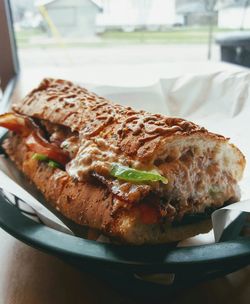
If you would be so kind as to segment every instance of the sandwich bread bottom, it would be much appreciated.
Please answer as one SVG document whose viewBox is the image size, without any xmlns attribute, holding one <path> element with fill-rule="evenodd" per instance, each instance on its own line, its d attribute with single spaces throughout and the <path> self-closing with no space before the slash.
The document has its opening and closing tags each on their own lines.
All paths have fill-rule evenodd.
<svg viewBox="0 0 250 304">
<path fill-rule="evenodd" d="M 212 227 L 210 219 L 203 220 L 192 224 L 179 225 L 173 228 L 170 224 L 143 224 L 134 209 L 125 210 L 112 214 L 113 197 L 109 190 L 102 185 L 95 182 L 81 182 L 73 180 L 65 171 L 58 169 L 51 168 L 45 163 L 40 162 L 32 158 L 33 153 L 29 151 L 20 136 L 11 134 L 4 142 L 4 149 L 11 159 L 17 166 L 42 193 L 49 204 L 50 204 L 66 217 L 81 225 L 85 225 L 99 230 L 104 234 L 112 237 L 120 242 L 138 245 L 145 244 L 153 244 L 179 241 L 191 237 L 200 233 L 207 233 Z"/>
</svg>

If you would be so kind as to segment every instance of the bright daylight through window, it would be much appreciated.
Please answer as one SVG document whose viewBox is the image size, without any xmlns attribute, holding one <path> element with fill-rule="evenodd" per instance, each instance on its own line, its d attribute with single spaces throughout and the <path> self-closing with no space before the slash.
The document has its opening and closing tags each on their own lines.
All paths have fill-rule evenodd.
<svg viewBox="0 0 250 304">
<path fill-rule="evenodd" d="M 11 0 L 14 21 L 14 25 L 19 51 L 21 66 L 26 68 L 34 66 L 38 67 L 55 66 L 59 67 L 76 66 L 86 67 L 101 66 L 111 66 L 117 64 L 130 65 L 148 63 L 163 63 L 183 61 L 203 61 L 209 58 L 213 61 L 220 61 L 220 47 L 215 42 L 216 37 L 227 32 L 242 31 L 250 27 L 250 12 L 249 1 L 226 0 L 222 1 L 208 0 L 124 0 L 74 0 L 70 1 L 62 0 Z"/>
</svg>

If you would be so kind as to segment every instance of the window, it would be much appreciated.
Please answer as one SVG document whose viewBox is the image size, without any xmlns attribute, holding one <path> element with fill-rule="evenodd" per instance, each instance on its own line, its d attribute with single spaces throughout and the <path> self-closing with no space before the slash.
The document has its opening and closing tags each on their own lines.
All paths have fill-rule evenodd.
<svg viewBox="0 0 250 304">
<path fill-rule="evenodd" d="M 214 37 L 218 34 L 236 30 L 250 28 L 250 14 L 249 1 L 226 0 L 222 1 L 207 0 L 76 0 L 10 0 L 13 13 L 15 31 L 19 52 L 21 68 L 29 68 L 76 67 L 89 68 L 98 66 L 108 68 L 114 65 L 135 65 L 155 63 L 159 64 L 172 62 L 189 61 L 197 62 L 207 60 L 220 61 L 220 48 L 214 41 Z M 232 18 L 233 14 L 237 14 L 237 18 Z"/>
</svg>

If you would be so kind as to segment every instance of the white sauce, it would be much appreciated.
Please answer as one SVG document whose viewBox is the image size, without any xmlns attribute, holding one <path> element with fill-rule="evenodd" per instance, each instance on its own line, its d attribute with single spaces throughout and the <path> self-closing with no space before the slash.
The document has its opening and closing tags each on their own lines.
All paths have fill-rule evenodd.
<svg viewBox="0 0 250 304">
<path fill-rule="evenodd" d="M 111 163 L 118 162 L 123 165 L 127 165 L 127 160 L 123 157 L 119 155 L 119 149 L 116 147 L 107 143 L 104 139 L 97 138 L 92 140 L 84 139 L 75 157 L 67 164 L 66 169 L 69 175 L 79 180 L 85 180 L 88 176 L 91 171 L 94 171 L 99 174 L 105 176 L 109 174 L 110 170 Z"/>
<path fill-rule="evenodd" d="M 63 150 L 68 152 L 70 157 L 70 158 L 74 158 L 79 148 L 79 140 L 78 136 L 71 136 L 62 142 L 60 146 Z"/>
</svg>

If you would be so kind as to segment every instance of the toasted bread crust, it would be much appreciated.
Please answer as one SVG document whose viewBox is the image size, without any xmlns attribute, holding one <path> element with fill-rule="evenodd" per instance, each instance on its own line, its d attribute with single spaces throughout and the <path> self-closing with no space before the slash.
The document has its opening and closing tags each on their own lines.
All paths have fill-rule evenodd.
<svg viewBox="0 0 250 304">
<path fill-rule="evenodd" d="M 201 134 L 201 136 L 221 141 L 228 141 L 223 136 L 208 132 L 206 129 L 184 119 L 168 117 L 157 114 L 151 114 L 144 111 L 136 111 L 130 108 L 115 104 L 102 97 L 99 97 L 83 88 L 65 80 L 45 78 L 40 85 L 24 98 L 22 102 L 13 106 L 13 110 L 19 113 L 33 117 L 50 121 L 52 123 L 63 125 L 69 127 L 73 131 L 79 131 L 86 137 L 90 139 L 97 136 L 103 138 L 111 144 L 116 146 L 126 155 L 140 160 L 146 162 L 152 159 L 166 142 L 175 136 L 179 136 L 186 137 L 192 134 Z"/>
</svg>

